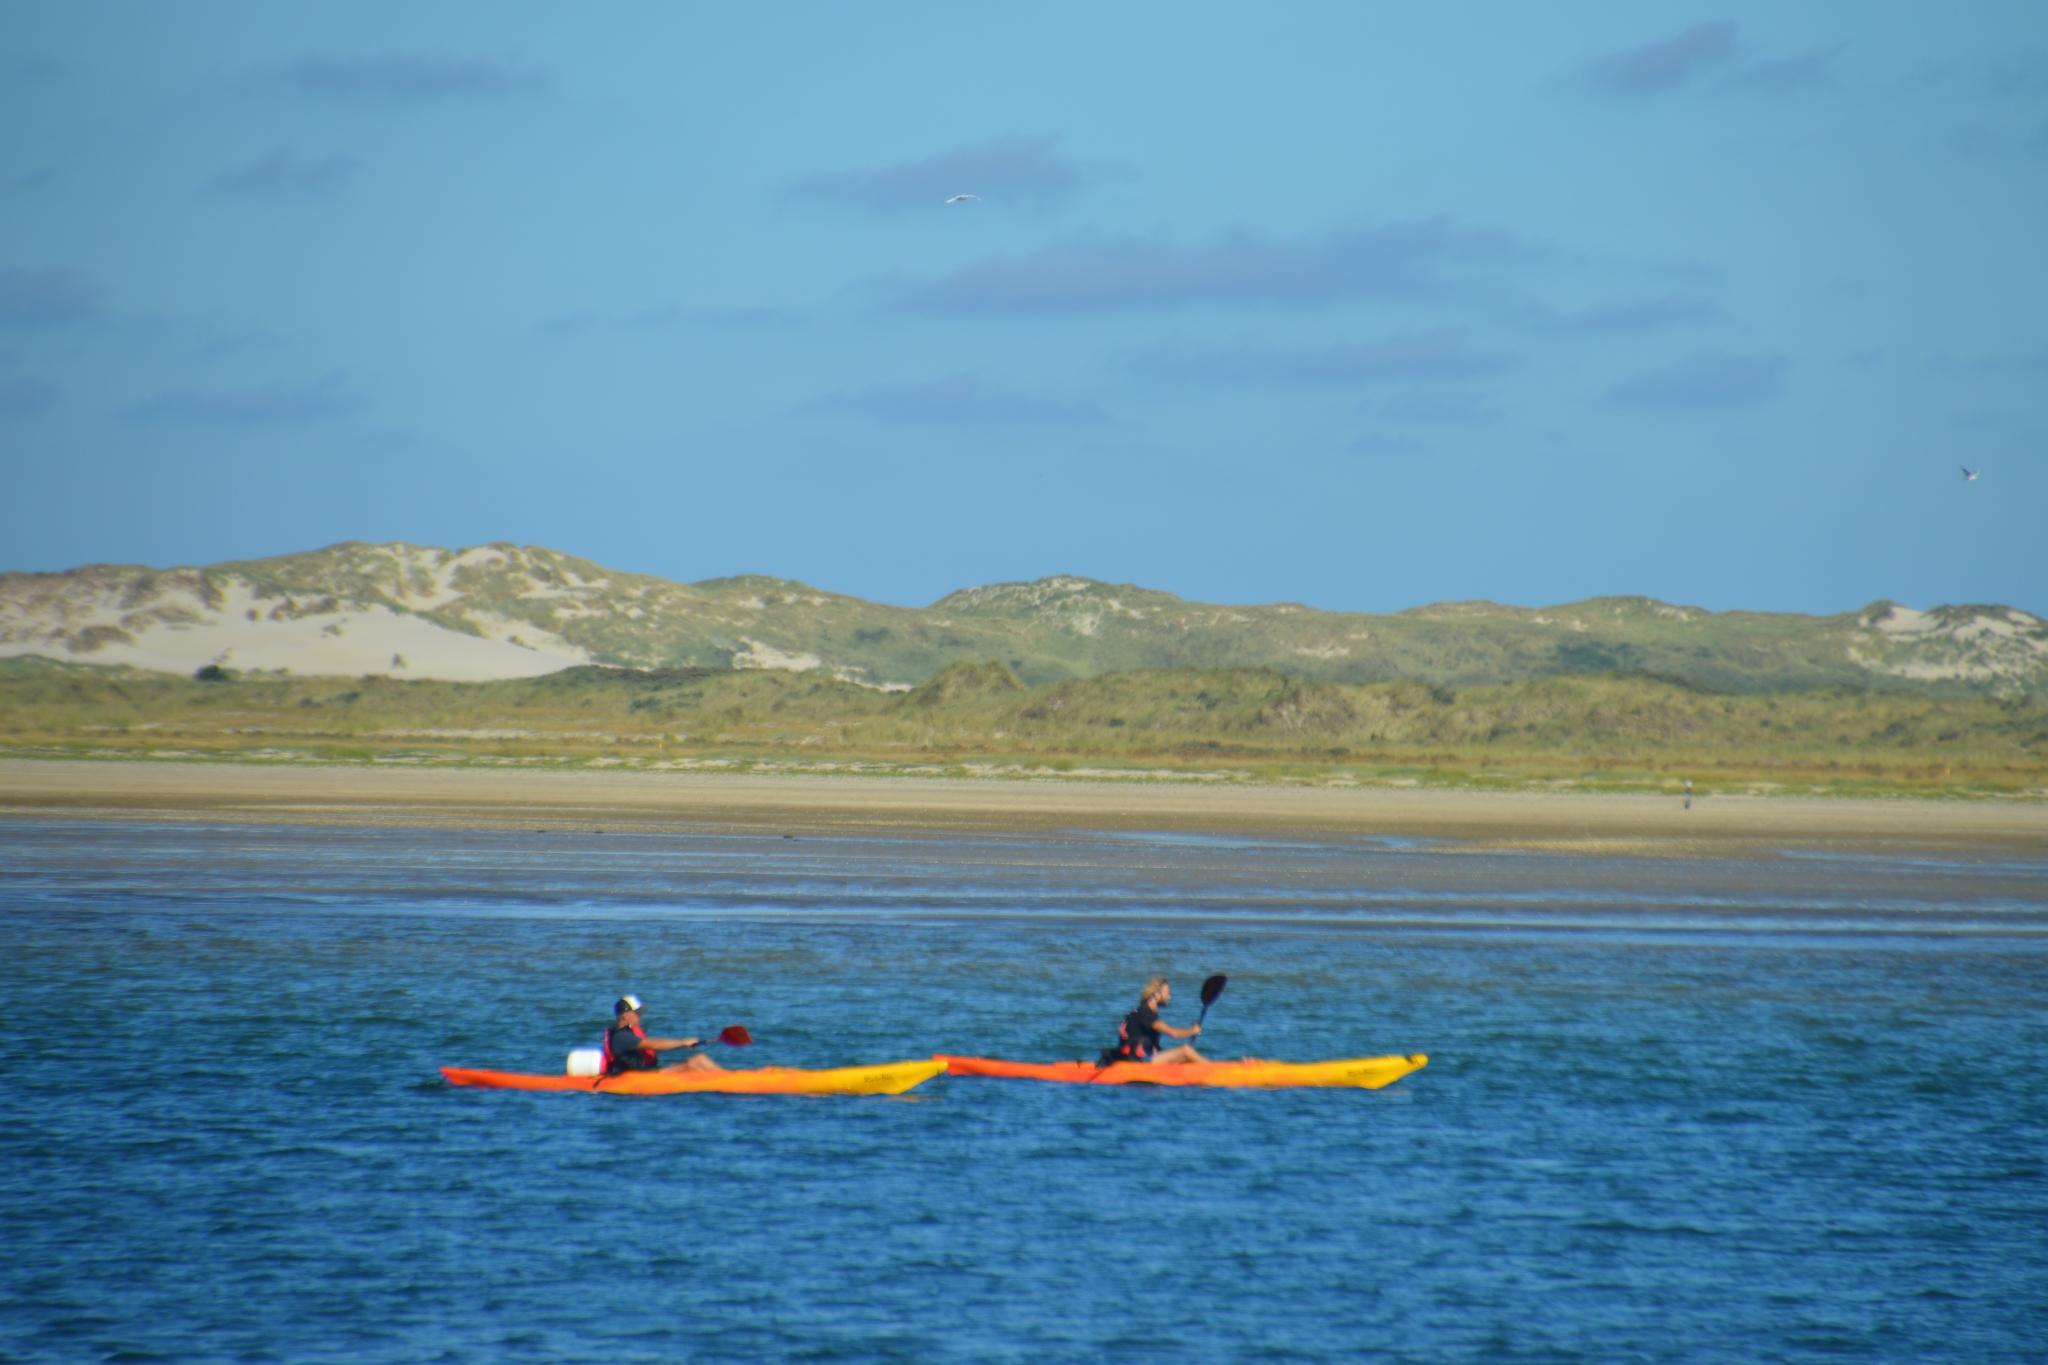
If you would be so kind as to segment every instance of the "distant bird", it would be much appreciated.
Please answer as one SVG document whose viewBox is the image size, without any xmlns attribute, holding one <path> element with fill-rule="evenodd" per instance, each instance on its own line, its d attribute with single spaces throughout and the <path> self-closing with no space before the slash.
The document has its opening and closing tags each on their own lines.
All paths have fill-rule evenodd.
<svg viewBox="0 0 2048 1365">
<path fill-rule="evenodd" d="M 1964 481 L 1977 481 L 1980 472 L 1963 465 L 1961 468 L 1961 474 Z"/>
<path fill-rule="evenodd" d="M 980 196 L 968 193 L 961 193 L 948 197 L 943 202 L 946 206 L 979 201 Z"/>
</svg>

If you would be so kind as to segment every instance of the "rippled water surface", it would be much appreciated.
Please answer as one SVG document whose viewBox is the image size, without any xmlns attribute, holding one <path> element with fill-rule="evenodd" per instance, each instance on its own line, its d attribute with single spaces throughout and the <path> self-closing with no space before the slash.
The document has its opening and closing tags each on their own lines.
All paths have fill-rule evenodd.
<svg viewBox="0 0 2048 1365">
<path fill-rule="evenodd" d="M 739 838 L 709 834 L 400 831 L 0 821 L 0 1358 L 144 1359 L 1305 1358 L 2039 1359 L 2048 1330 L 2048 855 L 2040 861 L 1806 857 L 1695 863 L 1487 855 L 1393 840 L 1293 841 L 1080 834 L 1051 838 Z M 943 1077 L 900 1099 L 569 1095 L 451 1090 L 439 1064 L 558 1071 L 567 1048 L 592 1045 L 618 992 L 639 991 L 657 1034 L 747 1024 L 758 1043 L 725 1063 L 837 1065 L 953 1051 L 1041 1059 L 1093 1055 L 1152 971 L 1174 975 L 1183 1024 L 1202 976 L 1230 973 L 1202 1043 L 1213 1054 L 1306 1058 L 1426 1051 L 1431 1065 L 1383 1092 L 1102 1089 Z"/>
</svg>

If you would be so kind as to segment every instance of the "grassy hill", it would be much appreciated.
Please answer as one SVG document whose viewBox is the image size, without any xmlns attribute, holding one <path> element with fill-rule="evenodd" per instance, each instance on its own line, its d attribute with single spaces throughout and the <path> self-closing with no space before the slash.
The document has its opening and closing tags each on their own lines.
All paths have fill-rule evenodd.
<svg viewBox="0 0 2048 1365">
<path fill-rule="evenodd" d="M 1455 602 L 1381 615 L 1321 611 L 1295 604 L 1227 606 L 1190 602 L 1163 592 L 1066 576 L 963 590 L 922 609 L 871 603 L 788 580 L 749 576 L 684 584 L 623 572 L 544 548 L 494 544 L 459 550 L 352 542 L 302 554 L 173 570 L 98 565 L 61 574 L 0 574 L 0 656 L 30 654 L 76 662 L 137 663 L 185 674 L 202 664 L 395 677 L 509 677 L 581 662 L 640 669 L 785 670 L 893 691 L 917 688 L 953 664 L 997 661 L 1027 687 L 1141 670 L 1274 670 L 1300 679 L 1348 685 L 1407 682 L 1464 689 L 1546 679 L 1632 674 L 1725 695 L 1868 689 L 1945 698 L 2048 697 L 2048 621 L 2006 605 L 1951 606 L 1919 611 L 1887 601 L 1835 616 L 1705 611 L 1641 598 L 1603 598 L 1542 609 Z"/>
</svg>

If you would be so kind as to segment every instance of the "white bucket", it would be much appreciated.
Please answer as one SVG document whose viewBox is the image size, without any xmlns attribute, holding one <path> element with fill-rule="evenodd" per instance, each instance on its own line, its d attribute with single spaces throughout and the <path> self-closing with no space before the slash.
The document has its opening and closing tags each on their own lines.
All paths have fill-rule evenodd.
<svg viewBox="0 0 2048 1365">
<path fill-rule="evenodd" d="M 599 1075 L 602 1067 L 602 1051 L 593 1047 L 571 1050 L 566 1057 L 566 1075 L 581 1077 L 594 1077 Z"/>
</svg>

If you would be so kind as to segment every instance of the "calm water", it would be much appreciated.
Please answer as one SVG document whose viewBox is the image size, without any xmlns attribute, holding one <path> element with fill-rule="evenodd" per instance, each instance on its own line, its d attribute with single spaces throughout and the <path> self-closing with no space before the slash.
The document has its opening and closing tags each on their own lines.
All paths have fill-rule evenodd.
<svg viewBox="0 0 2048 1365">
<path fill-rule="evenodd" d="M 0 821 L 0 1358 L 461 1360 L 1306 1358 L 2040 1360 L 2048 1321 L 2048 862 L 1796 858 L 1720 864 L 1480 855 L 1393 841 L 1295 842 L 1097 835 L 989 840 L 388 831 Z M 1427 1051 L 1432 1065 L 1383 1092 L 1165 1092 L 942 1078 L 901 1099 L 535 1095 L 448 1089 L 438 1064 L 550 1071 L 596 1035 L 622 989 L 645 995 L 656 1033 L 748 1024 L 759 1044 L 725 1062 L 834 1065 L 956 1051 L 1041 1059 L 1093 1055 L 1151 971 L 1175 976 L 1183 1024 L 1202 976 L 1231 974 L 1203 1041 L 1211 1054 L 1316 1057 Z"/>
</svg>

